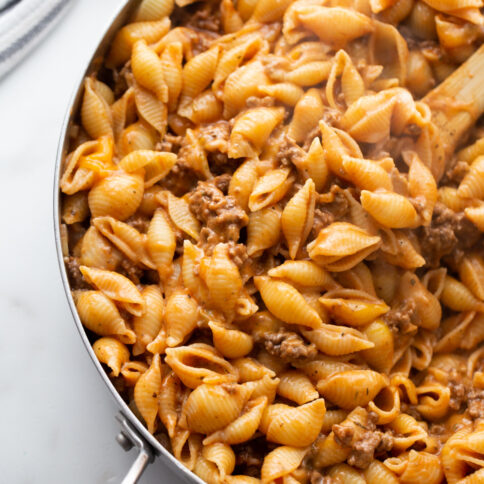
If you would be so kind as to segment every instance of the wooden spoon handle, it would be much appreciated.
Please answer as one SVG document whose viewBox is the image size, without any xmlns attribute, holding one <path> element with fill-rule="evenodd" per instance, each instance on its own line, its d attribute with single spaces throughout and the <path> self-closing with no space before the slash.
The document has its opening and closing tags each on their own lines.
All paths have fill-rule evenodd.
<svg viewBox="0 0 484 484">
<path fill-rule="evenodd" d="M 484 45 L 482 45 L 471 57 L 439 85 L 427 94 L 423 100 L 430 108 L 432 112 L 432 120 L 440 132 L 446 156 L 450 156 L 461 138 L 472 127 L 484 110 Z"/>
</svg>

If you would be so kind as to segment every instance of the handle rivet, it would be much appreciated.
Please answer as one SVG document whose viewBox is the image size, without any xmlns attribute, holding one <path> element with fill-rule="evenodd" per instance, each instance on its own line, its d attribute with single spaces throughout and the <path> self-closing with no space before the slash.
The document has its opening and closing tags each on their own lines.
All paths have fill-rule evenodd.
<svg viewBox="0 0 484 484">
<path fill-rule="evenodd" d="M 134 445 L 132 441 L 125 433 L 121 431 L 116 437 L 116 439 L 119 444 L 125 451 L 129 451 L 133 446 Z"/>
</svg>

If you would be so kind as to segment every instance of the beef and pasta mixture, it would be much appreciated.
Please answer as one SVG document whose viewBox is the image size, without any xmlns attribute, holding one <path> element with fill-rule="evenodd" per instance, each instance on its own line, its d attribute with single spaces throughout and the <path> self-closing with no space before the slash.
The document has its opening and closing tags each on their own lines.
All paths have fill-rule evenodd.
<svg viewBox="0 0 484 484">
<path fill-rule="evenodd" d="M 106 368 L 114 384 L 149 431 L 189 469 L 209 483 L 475 483 L 484 483 L 484 128 L 479 121 L 452 147 L 432 121 L 432 111 L 473 110 L 450 98 L 431 103 L 424 97 L 481 47 L 484 37 L 482 0 L 225 0 L 194 3 L 184 0 L 143 0 L 114 38 L 101 68 L 85 80 L 83 97 L 62 173 L 62 231 L 66 265 L 79 315 L 92 340 L 94 352 Z"/>
</svg>

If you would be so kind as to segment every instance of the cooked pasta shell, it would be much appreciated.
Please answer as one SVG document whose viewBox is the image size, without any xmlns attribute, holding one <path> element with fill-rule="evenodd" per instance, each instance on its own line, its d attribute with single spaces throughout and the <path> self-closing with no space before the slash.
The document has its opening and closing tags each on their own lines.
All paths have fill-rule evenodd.
<svg viewBox="0 0 484 484">
<path fill-rule="evenodd" d="M 388 428 L 394 431 L 396 435 L 394 439 L 393 449 L 396 451 L 402 451 L 407 449 L 414 445 L 419 445 L 419 447 L 423 447 L 423 450 L 431 450 L 432 446 L 435 446 L 434 450 L 436 450 L 436 442 L 430 437 L 428 435 L 425 429 L 411 416 L 401 412 L 393 421 L 388 424 Z"/>
<path fill-rule="evenodd" d="M 243 27 L 243 23 L 241 18 L 236 9 L 232 0 L 222 0 L 221 7 L 221 15 L 223 28 L 224 32 L 229 33 L 233 33 L 239 31 Z"/>
<path fill-rule="evenodd" d="M 172 271 L 172 262 L 176 246 L 175 236 L 168 220 L 168 218 L 164 210 L 160 208 L 156 210 L 151 222 L 147 234 L 147 246 L 149 254 L 162 279 L 164 279 L 170 275 Z"/>
<path fill-rule="evenodd" d="M 239 377 L 239 382 L 246 382 L 260 379 L 267 375 L 270 377 L 275 377 L 275 373 L 271 370 L 263 365 L 255 359 L 248 357 L 234 359 L 231 363 L 238 371 Z"/>
<path fill-rule="evenodd" d="M 273 268 L 268 271 L 269 277 L 286 279 L 299 286 L 312 287 L 316 287 L 324 289 L 330 289 L 336 286 L 337 284 L 329 273 L 311 261 L 303 260 L 298 260 L 296 261 L 286 261 L 281 265 Z"/>
<path fill-rule="evenodd" d="M 215 72 L 219 56 L 220 48 L 216 46 L 195 56 L 186 63 L 183 69 L 183 82 L 182 97 L 188 99 L 192 99 L 205 90 L 213 79 Z"/>
<path fill-rule="evenodd" d="M 126 256 L 134 262 L 141 262 L 147 267 L 151 269 L 155 268 L 146 250 L 146 238 L 133 227 L 125 223 L 119 221 L 109 216 L 95 218 L 92 222 L 96 229 Z"/>
<path fill-rule="evenodd" d="M 347 483 L 356 484 L 366 484 L 366 481 L 361 472 L 352 467 L 347 464 L 339 464 L 334 466 L 329 470 L 327 475 L 332 479 L 343 482 Z"/>
<path fill-rule="evenodd" d="M 315 344 L 318 349 L 325 354 L 337 356 L 364 350 L 374 347 L 374 343 L 370 341 L 358 330 L 344 326 L 338 326 L 331 324 L 323 324 L 323 327 L 310 331 L 303 331 L 303 335 L 311 342 Z"/>
<path fill-rule="evenodd" d="M 473 201 L 460 197 L 456 188 L 451 187 L 447 186 L 443 186 L 438 189 L 438 201 L 442 203 L 447 207 L 456 212 L 462 211 L 470 205 Z"/>
<path fill-rule="evenodd" d="M 280 382 L 276 392 L 281 396 L 293 401 L 300 405 L 304 404 L 317 399 L 320 395 L 307 376 L 299 371 L 291 370 L 280 375 Z"/>
<path fill-rule="evenodd" d="M 183 54 L 183 47 L 181 42 L 173 42 L 168 44 L 162 53 L 160 58 L 163 71 L 163 75 L 168 91 L 168 110 L 171 112 L 176 110 L 177 102 L 182 90 L 183 82 L 183 72 L 182 68 Z"/>
<path fill-rule="evenodd" d="M 145 40 L 139 40 L 133 46 L 131 58 L 131 66 L 133 74 L 137 82 L 143 87 L 154 93 L 159 100 L 164 103 L 168 102 L 168 88 L 164 80 L 163 69 L 161 62 L 157 54 L 147 45 Z"/>
<path fill-rule="evenodd" d="M 378 319 L 363 329 L 363 333 L 374 345 L 374 347 L 364 350 L 361 354 L 371 367 L 378 371 L 388 373 L 390 370 L 392 364 L 394 352 L 394 346 L 393 335 L 387 324 L 383 321 Z"/>
<path fill-rule="evenodd" d="M 227 244 L 220 243 L 215 246 L 211 258 L 206 258 L 202 260 L 200 267 L 200 274 L 208 289 L 210 304 L 217 309 L 221 310 L 229 319 L 233 318 L 236 302 L 242 288 L 242 280 L 238 268 L 228 255 L 228 248 Z"/>
<path fill-rule="evenodd" d="M 195 240 L 199 240 L 200 224 L 191 211 L 190 211 L 188 203 L 184 198 L 177 198 L 170 192 L 165 192 L 166 194 L 168 204 L 167 208 L 168 214 L 175 226 L 187 234 Z M 162 195 L 161 193 L 157 197 L 159 201 Z"/>
<path fill-rule="evenodd" d="M 446 275 L 442 292 L 440 298 L 441 302 L 447 307 L 455 311 L 482 311 L 484 307 L 484 304 L 476 298 L 464 284 L 449 275 Z"/>
<path fill-rule="evenodd" d="M 215 432 L 204 439 L 203 444 L 205 445 L 209 445 L 215 442 L 223 442 L 230 445 L 234 445 L 250 440 L 257 430 L 264 411 L 267 405 L 267 397 L 262 396 L 248 402 L 241 416 L 229 424 L 222 430 Z"/>
<path fill-rule="evenodd" d="M 259 88 L 270 83 L 265 71 L 264 67 L 260 61 L 253 61 L 234 70 L 227 78 L 224 85 L 223 92 L 224 109 L 223 114 L 225 118 L 229 118 L 233 117 L 244 109 L 248 97 L 255 96 L 260 96 Z M 263 129 L 257 127 L 257 115 L 255 114 L 244 118 L 245 119 L 238 129 L 250 132 L 253 137 L 265 133 Z M 272 129 L 267 134 L 267 138 L 272 130 L 281 120 L 276 121 L 266 114 L 266 122 L 273 124 Z M 261 149 L 264 141 L 256 139 L 260 149 Z M 235 153 L 238 147 L 234 146 L 234 155 L 228 155 L 232 157 L 237 157 Z M 235 62 L 241 62 L 239 57 Z M 251 148 L 245 147 L 246 152 Z"/>
<path fill-rule="evenodd" d="M 395 230 L 391 232 L 395 238 L 396 246 L 396 253 L 391 253 L 387 252 L 388 246 L 382 246 L 382 250 L 385 261 L 394 266 L 397 266 L 406 269 L 415 269 L 424 266 L 426 262 L 424 258 L 416 249 L 410 240 L 403 231 Z"/>
<path fill-rule="evenodd" d="M 149 150 L 136 150 L 123 157 L 118 166 L 129 173 L 134 172 L 144 167 L 145 171 L 145 187 L 148 188 L 166 176 L 169 172 L 176 162 L 176 155 L 172 153 Z"/>
<path fill-rule="evenodd" d="M 318 89 L 310 89 L 300 98 L 295 107 L 292 119 L 289 125 L 288 135 L 297 142 L 301 142 L 305 140 L 308 133 L 312 131 L 318 124 L 324 113 L 324 109 L 320 94 Z"/>
<path fill-rule="evenodd" d="M 167 17 L 156 21 L 146 21 L 130 23 L 119 30 L 113 40 L 107 59 L 107 64 L 113 66 L 120 66 L 129 60 L 134 43 L 140 39 L 144 39 L 148 45 L 158 40 L 168 32 L 170 28 L 170 21 Z"/>
<path fill-rule="evenodd" d="M 103 97 L 96 90 L 96 84 L 94 78 L 86 77 L 84 84 L 84 94 L 81 109 L 81 119 L 82 125 L 91 138 L 96 139 L 102 136 L 113 136 L 113 121 L 111 111 L 109 105 Z"/>
<path fill-rule="evenodd" d="M 339 176 L 345 171 L 342 164 L 343 160 L 343 156 L 348 155 L 358 158 L 364 158 L 357 143 L 345 132 L 328 126 L 322 119 L 319 124 L 321 135 L 322 144 L 324 152 L 324 158 L 328 167 L 335 175 Z"/>
<path fill-rule="evenodd" d="M 464 335 L 461 339 L 460 343 L 460 347 L 464 349 L 470 349 L 476 347 L 480 342 L 484 341 L 484 315 L 481 313 L 477 313 L 475 317 L 471 322 L 467 328 Z"/>
<path fill-rule="evenodd" d="M 404 454 L 398 457 L 389 458 L 384 461 L 385 466 L 396 473 L 399 477 L 400 482 L 404 484 L 416 484 L 423 481 L 432 484 L 439 484 L 444 477 L 442 465 L 438 456 L 425 452 L 410 450 L 409 454 Z"/>
<path fill-rule="evenodd" d="M 212 331 L 214 345 L 222 355 L 228 358 L 239 358 L 248 354 L 253 349 L 253 340 L 250 335 L 236 329 L 227 328 L 218 323 L 212 321 L 207 323 Z"/>
<path fill-rule="evenodd" d="M 338 297 L 339 291 L 335 290 L 325 294 L 319 300 L 328 311 L 334 320 L 356 327 L 363 326 L 372 322 L 381 315 L 386 313 L 390 309 L 383 301 L 370 297 L 366 298 L 350 297 L 346 297 L 344 290 L 340 295 L 344 297 Z"/>
<path fill-rule="evenodd" d="M 199 310 L 198 305 L 190 295 L 179 292 L 174 292 L 167 300 L 165 312 L 165 325 L 167 338 L 166 341 L 168 347 L 174 347 L 183 343 L 189 336 L 197 326 L 199 315 Z"/>
<path fill-rule="evenodd" d="M 304 244 L 313 224 L 315 201 L 315 186 L 312 180 L 308 179 L 302 188 L 289 200 L 284 209 L 281 218 L 281 225 L 283 233 L 286 239 L 289 250 L 290 258 L 295 259 L 298 252 Z"/>
<path fill-rule="evenodd" d="M 388 469 L 378 460 L 373 460 L 368 467 L 363 473 L 367 482 L 370 483 L 384 482 L 390 484 L 399 484 L 399 481 L 393 472 Z"/>
<path fill-rule="evenodd" d="M 372 236 L 362 229 L 354 225 L 344 222 L 335 222 L 320 231 L 316 240 L 308 244 L 309 255 L 315 262 L 332 271 L 342 271 L 347 270 L 355 266 L 371 253 L 378 249 L 381 243 L 381 238 L 377 236 Z"/>
<path fill-rule="evenodd" d="M 263 396 L 266 397 L 269 403 L 273 402 L 275 398 L 277 389 L 280 381 L 278 378 L 271 378 L 268 374 L 258 380 L 250 381 L 243 384 L 251 391 L 251 398 L 255 399 Z"/>
<path fill-rule="evenodd" d="M 161 329 L 163 321 L 164 307 L 163 297 L 158 286 L 154 285 L 145 286 L 141 294 L 145 302 L 146 312 L 141 316 L 133 317 L 133 328 L 136 335 L 136 342 L 132 349 L 133 355 L 137 355 L 143 353 L 147 345 L 154 341 Z"/>
<path fill-rule="evenodd" d="M 304 92 L 300 87 L 296 85 L 291 82 L 284 82 L 270 85 L 263 85 L 258 87 L 259 93 L 273 97 L 284 104 L 291 106 L 295 106 L 301 97 L 303 96 Z"/>
<path fill-rule="evenodd" d="M 254 277 L 254 282 L 268 310 L 275 316 L 281 320 L 291 324 L 296 324 L 312 328 L 316 328 L 320 327 L 322 323 L 321 319 L 315 310 L 309 305 L 301 294 L 292 286 L 282 281 L 272 280 L 269 277 L 261 276 Z"/>
<path fill-rule="evenodd" d="M 380 164 L 375 161 L 361 158 L 356 158 L 344 155 L 342 164 L 344 171 L 344 178 L 350 180 L 353 184 L 362 189 L 371 191 L 379 189 L 383 189 L 391 191 L 393 188 L 390 176 Z"/>
<path fill-rule="evenodd" d="M 154 150 L 156 146 L 159 136 L 155 129 L 143 121 L 139 121 L 131 124 L 120 132 L 117 141 L 117 150 L 122 157 L 134 151 L 141 150 Z"/>
<path fill-rule="evenodd" d="M 148 370 L 139 377 L 134 389 L 134 399 L 136 406 L 144 420 L 150 433 L 154 433 L 156 428 L 156 419 L 158 412 L 158 400 L 161 389 L 161 372 L 160 357 L 157 353 L 153 358 L 152 362 Z"/>
<path fill-rule="evenodd" d="M 123 376 L 124 380 L 128 386 L 133 387 L 136 383 L 142 374 L 147 371 L 148 367 L 146 363 L 139 361 L 128 361 L 122 365 L 121 372 L 122 377 Z"/>
<path fill-rule="evenodd" d="M 250 393 L 248 389 L 242 385 L 228 384 L 222 385 L 210 385 L 204 384 L 200 385 L 191 392 L 183 407 L 181 418 L 186 418 L 188 429 L 194 432 L 198 432 L 204 434 L 209 434 L 225 427 L 236 419 L 240 414 L 249 397 Z"/>
<path fill-rule="evenodd" d="M 422 162 L 416 153 L 411 153 L 411 161 L 408 175 L 409 189 L 410 195 L 415 198 L 422 196 L 425 202 L 423 210 L 419 211 L 425 225 L 429 224 L 431 220 L 433 211 L 438 195 L 436 182 L 430 170 Z"/>
<path fill-rule="evenodd" d="M 369 402 L 368 406 L 368 410 L 374 413 L 378 416 L 377 424 L 382 425 L 391 422 L 400 412 L 400 396 L 399 391 L 395 386 L 390 386 L 382 389 L 378 395 L 376 396 L 374 401 Z"/>
<path fill-rule="evenodd" d="M 133 79 L 133 85 L 134 97 L 136 109 L 140 117 L 144 120 L 163 136 L 166 130 L 167 122 L 167 107 L 165 103 L 158 99 L 156 95 L 150 91 L 144 88 Z"/>
<path fill-rule="evenodd" d="M 307 154 L 304 160 L 297 163 L 297 168 L 306 176 L 313 180 L 317 192 L 323 190 L 326 184 L 328 177 L 328 167 L 325 160 L 324 150 L 318 137 L 315 137 L 310 146 Z"/>
<path fill-rule="evenodd" d="M 145 303 L 141 294 L 134 284 L 126 277 L 116 272 L 82 266 L 81 265 L 80 270 L 87 282 L 106 295 L 110 299 L 119 303 L 129 312 L 135 316 L 141 316 L 145 311 Z"/>
<path fill-rule="evenodd" d="M 467 218 L 477 227 L 480 232 L 484 232 L 484 204 L 480 203 L 479 205 L 472 207 L 465 208 L 464 212 Z"/>
<path fill-rule="evenodd" d="M 299 20 L 305 27 L 313 32 L 323 41 L 337 48 L 356 38 L 360 37 L 372 31 L 374 27 L 370 18 L 358 12 L 346 8 L 336 7 L 327 7 L 316 5 L 305 5 L 298 8 L 297 15 Z M 329 24 L 332 28 L 328 29 Z"/>
<path fill-rule="evenodd" d="M 274 481 L 281 477 L 289 475 L 292 472 L 299 467 L 308 449 L 286 446 L 282 446 L 276 448 L 265 456 L 261 471 L 261 479 L 264 484 Z"/>
<path fill-rule="evenodd" d="M 104 337 L 97 340 L 93 345 L 93 351 L 100 362 L 106 364 L 112 371 L 111 376 L 117 377 L 119 374 L 124 363 L 129 362 L 130 354 L 128 348 L 122 343 L 116 339 L 111 337 Z"/>
<path fill-rule="evenodd" d="M 163 18 L 170 15 L 173 10 L 174 6 L 174 0 L 143 0 L 136 11 L 133 21 L 137 22 L 144 21 L 155 21 Z"/>
<path fill-rule="evenodd" d="M 171 447 L 174 457 L 190 470 L 194 472 L 197 460 L 201 457 L 200 454 L 202 446 L 201 441 L 201 435 L 190 433 L 190 430 L 177 429 L 174 435 L 171 439 Z"/>
<path fill-rule="evenodd" d="M 298 364 L 296 366 L 300 369 L 315 383 L 336 373 L 353 370 L 359 368 L 355 365 L 344 361 L 340 358 L 337 358 L 319 354 L 317 359 L 306 363 Z"/>
<path fill-rule="evenodd" d="M 175 374 L 170 372 L 162 378 L 160 393 L 158 402 L 159 404 L 159 417 L 166 429 L 170 438 L 173 438 L 175 434 L 175 430 L 178 419 L 178 399 L 181 393 L 180 381 Z"/>
<path fill-rule="evenodd" d="M 416 227 L 420 222 L 419 217 L 412 203 L 405 197 L 396 193 L 384 192 L 371 192 L 366 190 L 362 190 L 360 199 L 363 207 L 375 220 L 385 227 L 392 228 L 397 228 Z"/>
<path fill-rule="evenodd" d="M 204 254 L 202 250 L 194 245 L 189 241 L 185 239 L 184 244 L 184 251 L 182 265 L 182 273 L 183 283 L 190 293 L 192 295 L 199 301 L 208 300 L 208 290 L 204 282 L 199 275 L 199 266 Z"/>
<path fill-rule="evenodd" d="M 417 393 L 419 400 L 417 407 L 418 412 L 426 419 L 433 421 L 437 420 L 446 415 L 449 409 L 449 405 L 451 394 L 450 389 L 437 382 L 424 384 L 417 387 Z"/>
<path fill-rule="evenodd" d="M 83 325 L 90 330 L 101 336 L 118 336 L 123 343 L 130 344 L 134 343 L 136 339 L 136 335 L 128 327 L 113 302 L 100 291 L 84 291 L 75 295 L 76 307 Z"/>
<path fill-rule="evenodd" d="M 249 256 L 256 256 L 261 254 L 263 250 L 267 249 L 277 244 L 280 240 L 281 224 L 281 212 L 278 208 L 272 207 L 268 207 L 257 211 L 251 212 L 249 216 L 249 222 L 247 228 L 247 252 Z"/>
<path fill-rule="evenodd" d="M 261 151 L 269 136 L 276 126 L 283 120 L 284 114 L 284 109 L 280 107 L 259 107 L 250 109 L 237 118 L 231 132 L 228 147 L 228 154 L 230 158 L 251 157 L 258 155 Z"/>
<path fill-rule="evenodd" d="M 195 388 L 205 381 L 209 382 L 213 381 L 216 382 L 233 381 L 237 379 L 237 370 L 227 361 L 212 347 L 208 345 L 200 343 L 195 343 L 190 345 L 173 348 L 167 348 L 165 361 L 185 385 L 190 388 Z"/>
<path fill-rule="evenodd" d="M 285 75 L 284 79 L 289 82 L 299 86 L 313 86 L 327 80 L 331 71 L 332 61 L 322 61 L 314 60 L 316 61 L 308 62 L 296 67 Z"/>
<path fill-rule="evenodd" d="M 122 221 L 134 214 L 141 203 L 143 197 L 144 185 L 143 175 L 132 173 L 117 172 L 99 181 L 90 191 L 88 197 L 89 207 L 93 218 L 101 216 L 110 216 Z"/>
<path fill-rule="evenodd" d="M 340 407 L 346 409 L 353 409 L 359 406 L 366 406 L 389 382 L 386 376 L 371 370 L 352 370 L 334 374 L 325 380 L 319 382 L 317 386 L 319 392 L 326 398 Z"/>
<path fill-rule="evenodd" d="M 122 258 L 121 253 L 110 244 L 101 234 L 96 228 L 95 226 L 91 226 L 86 232 L 82 239 L 81 246 L 80 263 L 83 265 L 108 270 L 115 270 Z"/>
<path fill-rule="evenodd" d="M 237 201 L 238 205 L 248 212 L 249 198 L 257 178 L 256 160 L 247 160 L 238 167 L 231 177 L 228 193 L 231 196 Z"/>
<path fill-rule="evenodd" d="M 472 163 L 468 172 L 460 184 L 457 192 L 460 197 L 482 199 L 484 195 L 484 156 L 478 156 Z"/>
<path fill-rule="evenodd" d="M 286 168 L 279 168 L 270 171 L 257 180 L 250 195 L 248 202 L 249 209 L 253 212 L 261 210 L 276 203 L 282 199 L 287 192 L 292 182 L 292 178 L 290 176 L 290 169 Z"/>
<path fill-rule="evenodd" d="M 229 445 L 222 443 L 217 443 L 207 444 L 203 443 L 204 446 L 202 450 L 202 454 L 205 459 L 215 465 L 218 471 L 220 478 L 223 479 L 226 475 L 231 474 L 234 470 L 236 461 L 236 457 L 233 450 Z"/>
<path fill-rule="evenodd" d="M 316 438 L 320 432 L 324 418 L 325 408 L 324 399 L 317 399 L 313 401 L 294 408 L 290 407 L 279 412 L 269 419 L 266 437 L 270 441 L 286 445 L 291 445 L 297 447 L 304 447 L 311 444 Z"/>
</svg>

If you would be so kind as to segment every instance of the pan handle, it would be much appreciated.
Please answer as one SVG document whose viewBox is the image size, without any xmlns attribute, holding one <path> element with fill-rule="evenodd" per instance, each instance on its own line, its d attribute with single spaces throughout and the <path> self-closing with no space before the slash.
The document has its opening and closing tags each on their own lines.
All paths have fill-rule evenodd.
<svg viewBox="0 0 484 484">
<path fill-rule="evenodd" d="M 138 433 L 132 426 L 124 415 L 120 412 L 116 417 L 121 426 L 121 430 L 116 438 L 117 441 L 126 452 L 135 446 L 138 450 L 138 456 L 131 466 L 128 472 L 120 484 L 136 484 L 147 466 L 155 459 L 151 447 Z"/>
</svg>

